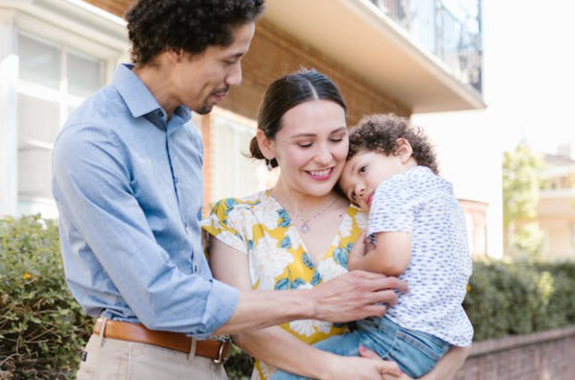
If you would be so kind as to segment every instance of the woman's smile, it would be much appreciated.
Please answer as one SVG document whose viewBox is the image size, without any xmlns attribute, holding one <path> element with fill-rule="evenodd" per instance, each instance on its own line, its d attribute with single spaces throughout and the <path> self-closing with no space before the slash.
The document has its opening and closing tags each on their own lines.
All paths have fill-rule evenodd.
<svg viewBox="0 0 575 380">
<path fill-rule="evenodd" d="M 321 170 L 305 171 L 312 179 L 321 181 L 325 180 L 329 180 L 333 175 L 335 170 L 334 171 L 334 167 L 329 168 Z"/>
</svg>

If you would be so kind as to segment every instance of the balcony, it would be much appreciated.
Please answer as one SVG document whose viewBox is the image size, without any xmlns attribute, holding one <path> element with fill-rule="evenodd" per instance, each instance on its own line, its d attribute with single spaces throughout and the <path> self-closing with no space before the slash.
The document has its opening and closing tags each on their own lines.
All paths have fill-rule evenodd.
<svg viewBox="0 0 575 380">
<path fill-rule="evenodd" d="M 267 10 L 264 16 L 265 20 L 318 52 L 338 65 L 349 70 L 370 84 L 374 90 L 379 91 L 393 98 L 404 107 L 414 113 L 472 110 L 486 108 L 481 91 L 481 51 L 480 12 L 475 16 L 476 24 L 456 21 L 462 18 L 451 9 L 441 5 L 448 1 L 458 3 L 482 0 L 446 0 L 442 2 L 430 0 L 379 1 L 367 0 L 266 0 Z M 457 32 L 466 31 L 461 38 Z"/>
<path fill-rule="evenodd" d="M 482 67 L 481 0 L 452 1 L 430 0 L 369 0 L 385 14 L 410 34 L 423 48 L 441 58 L 465 83 L 469 84 L 481 93 L 482 89 Z"/>
</svg>

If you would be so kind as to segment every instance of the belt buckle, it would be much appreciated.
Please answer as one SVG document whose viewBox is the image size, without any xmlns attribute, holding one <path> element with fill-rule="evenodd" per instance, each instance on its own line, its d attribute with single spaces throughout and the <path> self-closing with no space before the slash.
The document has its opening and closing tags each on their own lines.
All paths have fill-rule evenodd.
<svg viewBox="0 0 575 380">
<path fill-rule="evenodd" d="M 221 344 L 218 351 L 218 357 L 212 360 L 216 364 L 223 364 L 227 361 L 228 357 L 225 353 L 225 348 L 227 344 L 230 344 L 228 339 L 223 338 L 225 339 L 218 339 L 217 341 L 221 343 Z"/>
</svg>

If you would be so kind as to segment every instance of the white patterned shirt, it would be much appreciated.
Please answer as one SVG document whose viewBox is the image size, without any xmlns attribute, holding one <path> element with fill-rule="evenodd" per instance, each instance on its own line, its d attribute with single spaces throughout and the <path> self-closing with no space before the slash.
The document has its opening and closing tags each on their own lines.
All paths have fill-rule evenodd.
<svg viewBox="0 0 575 380">
<path fill-rule="evenodd" d="M 434 174 L 428 167 L 418 166 L 403 173 L 390 177 L 379 185 L 374 195 L 371 205 L 368 226 L 368 237 L 374 241 L 374 234 L 381 232 L 409 232 L 411 236 L 411 264 L 399 278 L 406 281 L 409 287 L 409 293 L 399 295 L 398 303 L 393 307 L 389 308 L 386 315 L 391 320 L 404 328 L 428 333 L 456 346 L 470 346 L 473 335 L 473 328 L 462 306 L 472 268 L 472 263 L 468 249 L 464 215 L 453 193 L 452 185 L 447 181 Z"/>
</svg>

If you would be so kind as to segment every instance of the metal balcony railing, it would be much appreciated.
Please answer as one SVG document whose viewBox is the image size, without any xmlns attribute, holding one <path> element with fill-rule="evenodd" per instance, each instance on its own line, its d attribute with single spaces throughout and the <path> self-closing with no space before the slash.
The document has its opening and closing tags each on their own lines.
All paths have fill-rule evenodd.
<svg viewBox="0 0 575 380">
<path fill-rule="evenodd" d="M 370 0 L 390 18 L 408 32 L 417 42 L 422 47 L 437 56 L 453 69 L 455 73 L 463 82 L 471 85 L 480 92 L 482 91 L 482 0 Z"/>
</svg>

